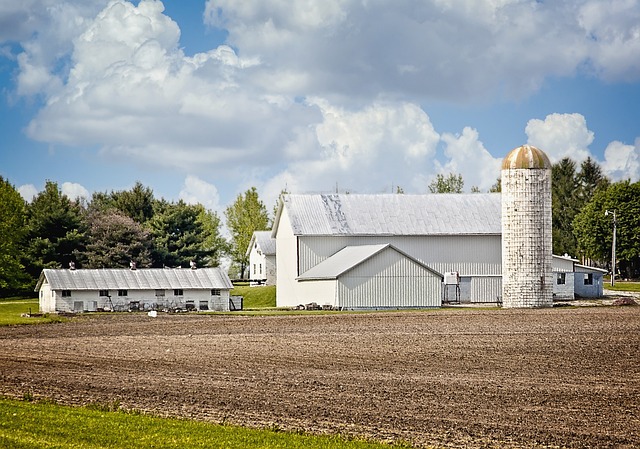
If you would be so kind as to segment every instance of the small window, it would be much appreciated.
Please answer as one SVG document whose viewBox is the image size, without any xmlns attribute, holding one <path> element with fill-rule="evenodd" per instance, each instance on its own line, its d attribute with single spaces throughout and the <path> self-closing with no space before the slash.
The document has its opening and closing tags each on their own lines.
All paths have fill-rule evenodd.
<svg viewBox="0 0 640 449">
<path fill-rule="evenodd" d="M 584 285 L 593 285 L 593 274 L 591 273 L 584 273 Z"/>
<path fill-rule="evenodd" d="M 209 310 L 208 301 L 200 301 L 199 304 L 199 309 L 202 310 Z"/>
<path fill-rule="evenodd" d="M 193 300 L 189 300 L 188 302 L 187 300 L 185 306 L 186 310 L 191 311 L 195 310 L 195 305 Z"/>
<path fill-rule="evenodd" d="M 219 289 L 212 289 L 211 291 L 211 295 L 214 296 L 220 296 L 221 294 L 221 290 Z"/>
<path fill-rule="evenodd" d="M 155 296 L 158 297 L 164 297 L 165 295 L 165 290 L 160 289 L 156 289 L 155 292 Z"/>
<path fill-rule="evenodd" d="M 566 273 L 557 273 L 557 285 L 564 285 L 566 282 Z"/>
<path fill-rule="evenodd" d="M 99 292 L 99 296 L 102 297 L 108 297 L 109 295 L 109 290 L 100 290 Z"/>
<path fill-rule="evenodd" d="M 122 289 L 118 290 L 118 296 L 128 296 L 128 291 L 125 289 Z"/>
<path fill-rule="evenodd" d="M 184 295 L 183 290 L 184 289 L 174 289 L 174 296 L 182 296 Z"/>
<path fill-rule="evenodd" d="M 71 290 L 62 290 L 62 297 L 71 297 Z"/>
<path fill-rule="evenodd" d="M 256 264 L 253 264 L 253 273 L 255 276 L 256 272 Z"/>
</svg>

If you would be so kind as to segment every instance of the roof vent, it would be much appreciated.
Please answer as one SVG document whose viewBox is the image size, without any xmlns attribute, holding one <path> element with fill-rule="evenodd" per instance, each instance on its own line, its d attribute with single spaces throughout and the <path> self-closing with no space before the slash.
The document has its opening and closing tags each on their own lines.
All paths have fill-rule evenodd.
<svg viewBox="0 0 640 449">
<path fill-rule="evenodd" d="M 69 261 L 69 270 L 75 270 L 75 264 L 72 260 L 70 263 Z"/>
<path fill-rule="evenodd" d="M 196 262 L 192 260 L 190 262 L 190 266 L 192 270 L 196 270 L 197 269 Z"/>
<path fill-rule="evenodd" d="M 135 269 L 136 271 L 136 262 L 132 261 L 130 263 L 130 270 L 134 271 Z"/>
</svg>

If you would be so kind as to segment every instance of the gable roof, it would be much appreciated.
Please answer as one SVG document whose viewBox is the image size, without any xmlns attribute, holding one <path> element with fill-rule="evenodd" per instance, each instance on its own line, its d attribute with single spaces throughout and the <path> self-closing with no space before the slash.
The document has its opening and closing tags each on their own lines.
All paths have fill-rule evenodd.
<svg viewBox="0 0 640 449">
<path fill-rule="evenodd" d="M 264 255 L 270 256 L 272 255 L 276 255 L 276 239 L 272 237 L 272 231 L 254 231 L 246 252 L 246 255 L 249 256 L 253 247 L 256 243 Z"/>
<path fill-rule="evenodd" d="M 282 211 L 286 206 L 294 235 L 480 235 L 484 234 L 501 235 L 501 194 L 433 194 L 417 195 L 395 194 L 341 194 L 283 195 L 274 226 L 273 236 L 275 236 Z"/>
<path fill-rule="evenodd" d="M 197 269 L 139 269 L 134 270 L 126 269 L 80 269 L 76 270 L 62 269 L 43 269 L 35 289 L 37 292 L 44 282 L 48 282 L 53 290 L 110 290 L 121 289 L 134 290 L 157 289 L 232 289 L 233 286 L 227 274 L 220 268 L 201 268 Z"/>
<path fill-rule="evenodd" d="M 301 280 L 320 280 L 337 279 L 338 277 L 375 256 L 385 250 L 390 249 L 399 253 L 404 257 L 411 260 L 433 274 L 442 278 L 443 276 L 420 261 L 390 244 L 376 244 L 371 245 L 347 246 L 302 274 L 296 279 Z"/>
</svg>

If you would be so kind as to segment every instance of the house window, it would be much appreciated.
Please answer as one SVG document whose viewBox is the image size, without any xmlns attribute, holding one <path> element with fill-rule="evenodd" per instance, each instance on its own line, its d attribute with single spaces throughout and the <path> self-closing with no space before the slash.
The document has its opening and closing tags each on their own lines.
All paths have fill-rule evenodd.
<svg viewBox="0 0 640 449">
<path fill-rule="evenodd" d="M 157 289 L 155 291 L 155 296 L 158 297 L 164 297 L 165 295 L 165 290 Z"/>
<path fill-rule="evenodd" d="M 199 309 L 202 310 L 209 310 L 208 301 L 200 301 L 199 304 Z"/>
<path fill-rule="evenodd" d="M 255 276 L 256 272 L 256 264 L 253 264 L 253 273 Z"/>
<path fill-rule="evenodd" d="M 174 289 L 174 296 L 182 296 L 184 295 L 183 290 L 184 289 Z"/>
<path fill-rule="evenodd" d="M 108 297 L 109 295 L 109 290 L 100 290 L 99 292 L 99 296 L 102 297 Z"/>
<path fill-rule="evenodd" d="M 62 290 L 62 297 L 71 297 L 71 290 Z"/>
<path fill-rule="evenodd" d="M 564 285 L 566 282 L 566 273 L 557 273 L 557 285 Z"/>
<path fill-rule="evenodd" d="M 259 264 L 259 274 L 262 275 L 262 264 Z"/>
<path fill-rule="evenodd" d="M 128 291 L 125 289 L 119 289 L 118 292 L 118 296 L 126 296 L 128 295 Z"/>
<path fill-rule="evenodd" d="M 584 285 L 593 285 L 593 274 L 591 273 L 584 273 Z"/>
<path fill-rule="evenodd" d="M 211 291 L 211 295 L 214 296 L 220 296 L 221 292 L 220 289 L 212 289 Z"/>
<path fill-rule="evenodd" d="M 185 306 L 186 310 L 191 311 L 195 310 L 195 305 L 193 300 L 189 300 L 188 302 L 187 300 Z"/>
</svg>

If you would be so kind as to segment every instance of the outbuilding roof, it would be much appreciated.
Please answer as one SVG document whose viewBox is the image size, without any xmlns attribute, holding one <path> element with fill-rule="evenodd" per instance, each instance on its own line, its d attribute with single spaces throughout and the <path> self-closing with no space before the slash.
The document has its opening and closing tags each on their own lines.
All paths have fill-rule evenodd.
<svg viewBox="0 0 640 449">
<path fill-rule="evenodd" d="M 263 254 L 269 256 L 276 255 L 276 239 L 271 237 L 273 231 L 254 231 L 252 238 L 249 245 L 247 249 L 246 255 L 249 256 L 254 244 L 257 244 Z"/>
<path fill-rule="evenodd" d="M 486 234 L 501 235 L 501 194 L 472 194 L 430 194 L 418 195 L 396 194 L 319 194 L 299 195 L 293 194 L 283 195 L 274 226 L 274 237 L 284 207 L 286 207 L 294 235 L 479 235 Z"/>
<path fill-rule="evenodd" d="M 232 289 L 233 286 L 227 274 L 220 268 L 201 268 L 197 269 L 79 269 L 75 270 L 67 269 L 43 269 L 36 287 L 37 292 L 44 282 L 48 282 L 52 290 L 99 290 L 120 289 L 135 290 L 158 289 Z"/>
<path fill-rule="evenodd" d="M 330 257 L 326 259 L 299 276 L 297 280 L 323 280 L 336 279 L 343 274 L 375 256 L 388 248 L 399 253 L 404 257 L 408 258 L 432 273 L 437 276 L 442 277 L 442 275 L 415 258 L 402 251 L 390 244 L 376 244 L 371 245 L 347 246 Z"/>
</svg>

